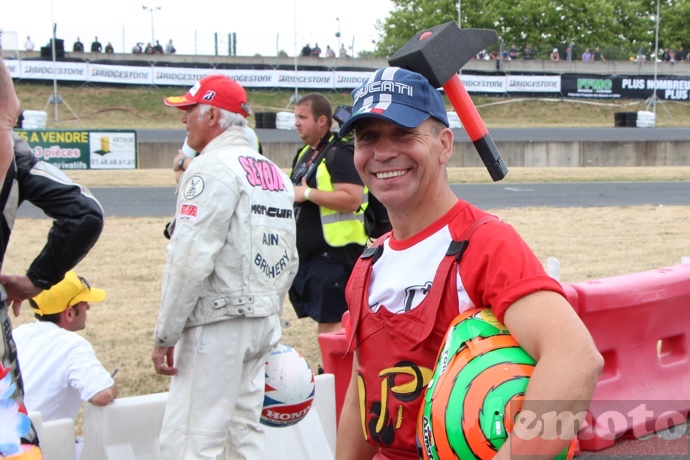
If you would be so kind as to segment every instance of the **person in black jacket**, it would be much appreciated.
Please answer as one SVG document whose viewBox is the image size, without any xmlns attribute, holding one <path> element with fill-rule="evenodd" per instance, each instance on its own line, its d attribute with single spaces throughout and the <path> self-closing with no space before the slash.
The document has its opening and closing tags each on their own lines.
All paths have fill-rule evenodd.
<svg viewBox="0 0 690 460">
<path fill-rule="evenodd" d="M 77 265 L 95 244 L 101 233 L 103 225 L 103 211 L 101 205 L 86 188 L 73 182 L 57 168 L 36 158 L 26 142 L 13 132 L 9 143 L 0 141 L 0 160 L 6 160 L 8 155 L 13 156 L 5 174 L 0 193 L 0 268 L 3 262 L 18 207 L 26 200 L 44 211 L 53 221 L 53 225 L 47 236 L 47 242 L 25 274 L 0 274 L 0 377 L 10 390 L 0 395 L 0 405 L 6 410 L 0 411 L 0 426 L 17 426 L 15 438 L 0 447 L 0 456 L 27 450 L 40 451 L 36 432 L 29 420 L 23 402 L 23 384 L 17 359 L 16 346 L 12 338 L 12 328 L 8 309 L 12 306 L 15 316 L 19 314 L 19 308 L 23 300 L 33 297 L 61 281 L 67 271 Z M 12 98 L 6 98 L 5 66 L 0 63 L 0 122 L 6 118 L 6 112 L 13 109 Z M 0 140 L 6 140 L 4 125 L 0 123 Z M 17 423 L 17 418 L 24 419 L 22 423 Z"/>
</svg>

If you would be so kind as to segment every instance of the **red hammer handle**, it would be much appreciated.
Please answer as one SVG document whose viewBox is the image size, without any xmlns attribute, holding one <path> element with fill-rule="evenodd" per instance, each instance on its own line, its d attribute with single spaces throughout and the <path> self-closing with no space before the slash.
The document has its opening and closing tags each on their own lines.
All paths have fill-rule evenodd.
<svg viewBox="0 0 690 460">
<path fill-rule="evenodd" d="M 502 179 L 506 176 L 508 170 L 497 148 L 475 106 L 458 75 L 453 75 L 443 86 L 444 90 L 461 121 L 463 126 L 478 152 L 482 160 L 494 181 L 498 181 Z"/>
</svg>

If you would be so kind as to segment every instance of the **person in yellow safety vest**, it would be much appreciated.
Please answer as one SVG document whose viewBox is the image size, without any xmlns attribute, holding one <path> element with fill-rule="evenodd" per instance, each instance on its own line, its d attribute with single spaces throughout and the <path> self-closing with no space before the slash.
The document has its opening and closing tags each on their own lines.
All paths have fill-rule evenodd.
<svg viewBox="0 0 690 460">
<path fill-rule="evenodd" d="M 297 227 L 297 247 L 300 260 L 299 269 L 289 292 L 289 297 L 298 318 L 310 317 L 317 322 L 319 333 L 340 330 L 342 314 L 346 311 L 345 288 L 355 262 L 362 252 L 367 241 L 362 211 L 365 207 L 368 195 L 354 165 L 354 145 L 331 132 L 332 120 L 332 107 L 327 98 L 319 94 L 309 94 L 298 101 L 295 106 L 295 127 L 305 146 L 298 151 L 293 161 L 293 167 L 290 177 L 295 185 L 295 215 Z"/>
</svg>

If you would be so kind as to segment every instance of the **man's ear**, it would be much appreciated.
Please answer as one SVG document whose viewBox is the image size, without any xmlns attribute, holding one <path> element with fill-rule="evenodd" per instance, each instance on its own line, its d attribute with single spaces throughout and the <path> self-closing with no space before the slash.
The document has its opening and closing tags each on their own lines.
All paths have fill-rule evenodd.
<svg viewBox="0 0 690 460">
<path fill-rule="evenodd" d="M 322 127 L 327 126 L 328 120 L 328 119 L 325 115 L 321 115 L 317 120 L 317 125 Z M 330 126 L 328 126 L 328 127 L 330 131 Z"/>
<path fill-rule="evenodd" d="M 216 126 L 219 124 L 220 120 L 220 115 L 219 111 L 216 107 L 212 106 L 211 105 L 211 109 L 209 111 L 209 116 L 208 125 L 211 126 Z"/>
<path fill-rule="evenodd" d="M 59 325 L 64 328 L 64 325 L 66 325 L 70 323 L 74 317 L 74 314 L 73 307 L 69 307 L 62 312 L 61 311 Z"/>
<path fill-rule="evenodd" d="M 452 155 L 453 151 L 454 136 L 452 130 L 449 128 L 445 128 L 439 133 L 438 138 L 441 145 L 441 150 L 439 160 L 441 164 L 446 164 L 450 159 Z"/>
</svg>

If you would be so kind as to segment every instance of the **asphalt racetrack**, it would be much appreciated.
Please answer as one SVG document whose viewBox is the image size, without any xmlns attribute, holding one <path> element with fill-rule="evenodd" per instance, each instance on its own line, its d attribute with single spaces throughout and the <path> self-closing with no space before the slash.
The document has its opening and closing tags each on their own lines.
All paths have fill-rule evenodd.
<svg viewBox="0 0 690 460">
<path fill-rule="evenodd" d="M 497 209 L 521 207 L 603 207 L 652 205 L 657 206 L 690 205 L 690 182 L 595 182 L 573 183 L 528 183 L 510 184 L 496 183 L 474 184 L 456 184 L 450 185 L 457 196 L 483 209 Z M 130 217 L 148 217 L 173 216 L 175 208 L 175 188 L 148 187 L 144 188 L 114 187 L 101 188 L 96 187 L 90 189 L 101 203 L 107 216 Z M 41 210 L 26 202 L 19 209 L 18 218 L 40 218 L 45 216 Z"/>
</svg>

